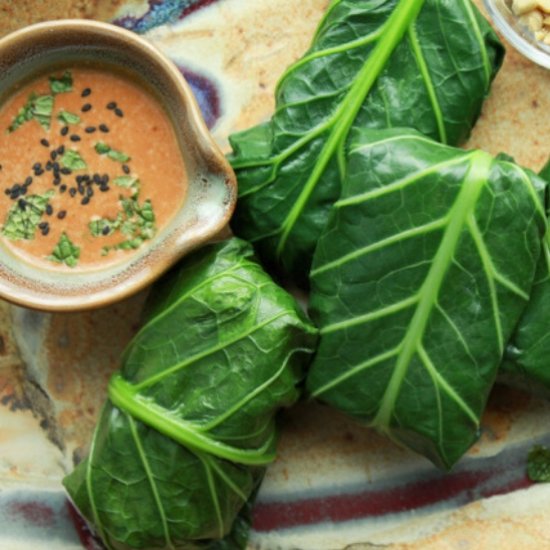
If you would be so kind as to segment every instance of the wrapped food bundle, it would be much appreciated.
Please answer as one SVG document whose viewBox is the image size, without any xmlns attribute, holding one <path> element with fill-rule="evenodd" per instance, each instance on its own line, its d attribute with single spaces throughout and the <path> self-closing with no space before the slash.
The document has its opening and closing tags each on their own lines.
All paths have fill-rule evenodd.
<svg viewBox="0 0 550 550">
<path fill-rule="evenodd" d="M 174 549 L 244 547 L 246 543 L 248 506 L 268 464 L 273 460 L 277 436 L 275 414 L 280 408 L 291 405 L 300 395 L 297 388 L 316 343 L 316 332 L 292 296 L 276 285 L 253 259 L 251 246 L 236 239 L 203 248 L 154 287 L 146 307 L 144 324 L 124 353 L 121 370 L 110 382 L 109 395 L 94 436 L 88 457 L 63 481 L 73 501 L 109 549 L 142 548 L 167 548 Z"/>
</svg>

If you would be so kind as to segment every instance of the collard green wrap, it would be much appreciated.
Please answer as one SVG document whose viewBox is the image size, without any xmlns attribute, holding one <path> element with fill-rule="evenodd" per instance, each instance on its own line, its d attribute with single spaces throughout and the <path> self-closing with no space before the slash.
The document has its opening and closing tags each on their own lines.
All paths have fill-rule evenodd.
<svg viewBox="0 0 550 550">
<path fill-rule="evenodd" d="M 121 370 L 110 381 L 109 397 L 96 430 L 88 457 L 63 482 L 78 509 L 93 525 L 109 549 L 145 548 L 152 549 L 241 548 L 245 546 L 247 508 L 267 465 L 274 457 L 276 439 L 275 414 L 280 407 L 291 405 L 299 395 L 297 384 L 303 379 L 303 369 L 315 347 L 317 334 L 291 296 L 275 284 L 253 259 L 251 246 L 237 239 L 207 247 L 184 261 L 183 266 L 156 284 L 148 302 L 144 325 L 125 351 Z"/>
<path fill-rule="evenodd" d="M 230 159 L 239 180 L 239 199 L 232 226 L 235 233 L 253 243 L 265 262 L 305 286 L 314 249 L 332 205 L 339 198 L 341 183 L 347 172 L 346 149 L 350 132 L 355 128 L 411 127 L 442 143 L 459 144 L 468 136 L 503 58 L 503 48 L 494 32 L 470 0 L 332 0 L 317 32 L 310 50 L 283 74 L 277 88 L 275 113 L 270 121 L 229 137 L 234 152 Z"/>
<path fill-rule="evenodd" d="M 543 240 L 541 253 L 529 302 L 508 345 L 501 372 L 503 381 L 525 388 L 535 393 L 550 397 L 550 231 Z M 548 186 L 550 182 L 550 162 L 548 162 L 539 175 L 545 180 Z M 546 207 L 548 213 L 548 191 L 547 187 L 546 200 Z"/>
<path fill-rule="evenodd" d="M 544 180 L 506 160 L 494 159 L 482 151 L 466 151 L 440 145 L 411 130 L 367 130 L 356 136 L 350 150 L 347 179 L 315 254 L 312 270 L 311 313 L 320 328 L 320 344 L 306 383 L 310 394 L 350 414 L 425 456 L 441 467 L 450 468 L 477 438 L 482 414 L 507 342 L 529 298 L 546 223 L 543 201 Z"/>
</svg>

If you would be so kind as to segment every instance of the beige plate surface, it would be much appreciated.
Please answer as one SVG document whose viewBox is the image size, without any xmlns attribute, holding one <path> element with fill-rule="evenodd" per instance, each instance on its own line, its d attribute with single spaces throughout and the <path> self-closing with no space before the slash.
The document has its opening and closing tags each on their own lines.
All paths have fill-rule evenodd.
<svg viewBox="0 0 550 550">
<path fill-rule="evenodd" d="M 525 487 L 521 469 L 525 453 L 533 441 L 550 442 L 550 405 L 520 392 L 497 387 L 484 420 L 484 435 L 455 473 L 457 477 L 433 478 L 431 466 L 335 413 L 305 403 L 285 415 L 285 430 L 277 462 L 270 469 L 259 498 L 258 512 L 304 512 L 296 503 L 312 502 L 318 510 L 328 505 L 327 520 L 284 529 L 258 529 L 252 534 L 251 548 L 275 549 L 338 550 L 350 546 L 360 548 L 386 547 L 396 550 L 538 550 L 550 547 L 550 486 Z M 51 495 L 59 495 L 59 480 L 74 458 L 83 453 L 105 391 L 106 379 L 117 363 L 119 354 L 137 326 L 143 295 L 112 307 L 84 314 L 38 314 L 2 304 L 0 322 L 0 549 L 79 549 L 79 541 L 65 530 L 63 517 L 53 526 L 34 514 L 34 528 L 20 519 L 27 516 L 12 504 L 26 492 L 45 506 Z M 328 0 L 221 0 L 172 25 L 159 25 L 146 33 L 146 37 L 194 75 L 215 85 L 203 92 L 220 112 L 212 131 L 223 148 L 228 134 L 270 116 L 274 86 L 283 69 L 306 49 Z M 468 147 L 480 147 L 494 154 L 504 150 L 524 165 L 538 170 L 550 154 L 547 142 L 548 113 L 550 109 L 550 73 L 523 59 L 508 47 L 508 55 Z M 54 3 L 27 0 L 0 4 L 0 33 L 39 19 L 82 14 L 101 19 L 146 13 L 147 1 L 123 2 L 65 0 Z M 391 488 L 400 496 L 426 496 L 434 488 L 451 491 L 459 481 L 467 487 L 457 497 L 438 505 L 349 521 L 329 521 L 346 507 L 364 503 L 361 496 L 375 493 L 380 506 Z M 489 486 L 478 476 L 479 472 L 497 473 L 504 490 Z M 11 494 L 11 505 L 4 501 Z"/>
</svg>

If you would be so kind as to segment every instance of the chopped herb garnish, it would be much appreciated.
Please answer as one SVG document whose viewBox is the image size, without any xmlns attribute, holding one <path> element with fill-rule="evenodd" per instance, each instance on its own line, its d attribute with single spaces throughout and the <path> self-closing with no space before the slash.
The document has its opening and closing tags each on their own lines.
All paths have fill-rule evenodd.
<svg viewBox="0 0 550 550">
<path fill-rule="evenodd" d="M 51 76 L 49 77 L 50 85 L 50 89 L 53 95 L 72 91 L 73 80 L 72 77 L 71 72 L 67 70 L 61 77 Z"/>
<path fill-rule="evenodd" d="M 103 142 L 99 142 L 95 144 L 95 149 L 98 154 L 106 154 L 111 159 L 123 163 L 128 161 L 131 157 L 124 153 L 113 149 L 110 146 Z"/>
<path fill-rule="evenodd" d="M 32 114 L 30 99 L 19 111 L 12 121 L 11 125 L 8 128 L 8 132 L 13 132 L 23 124 L 28 121 L 32 119 L 33 115 Z"/>
<path fill-rule="evenodd" d="M 48 258 L 51 261 L 64 264 L 70 267 L 74 267 L 77 265 L 80 254 L 80 248 L 73 243 L 65 233 L 63 233 L 60 238 L 52 253 Z"/>
<path fill-rule="evenodd" d="M 126 162 L 131 159 L 128 155 L 122 152 L 111 149 L 107 154 L 107 156 L 113 160 L 120 162 Z"/>
<path fill-rule="evenodd" d="M 81 170 L 87 169 L 87 164 L 81 156 L 79 152 L 74 150 L 67 150 L 61 158 L 61 163 L 64 168 L 72 171 Z"/>
<path fill-rule="evenodd" d="M 50 128 L 51 119 L 53 108 L 54 100 L 53 96 L 47 95 L 36 97 L 32 103 L 31 107 L 33 116 L 40 124 L 43 128 L 48 129 Z"/>
<path fill-rule="evenodd" d="M 126 175 L 124 176 L 120 176 L 113 179 L 113 183 L 118 186 L 124 188 L 131 189 L 135 193 L 139 192 L 140 187 L 140 183 L 138 178 L 133 176 Z"/>
<path fill-rule="evenodd" d="M 13 132 L 23 124 L 33 119 L 37 120 L 45 129 L 49 129 L 50 125 L 53 108 L 54 99 L 51 95 L 38 96 L 33 92 L 29 97 L 26 103 L 19 111 L 8 128 L 8 132 Z"/>
<path fill-rule="evenodd" d="M 95 149 L 98 154 L 104 154 L 108 153 L 111 149 L 108 145 L 103 142 L 99 142 L 95 144 Z"/>
<path fill-rule="evenodd" d="M 123 220 L 123 216 L 120 212 L 115 220 L 107 218 L 101 218 L 92 220 L 88 225 L 91 234 L 96 237 L 100 236 L 104 236 L 109 234 L 120 228 Z"/>
<path fill-rule="evenodd" d="M 131 198 L 120 197 L 122 209 L 115 220 L 104 218 L 97 219 L 90 222 L 89 227 L 91 234 L 96 237 L 108 235 L 118 230 L 127 238 L 124 240 L 111 246 L 105 246 L 102 250 L 102 255 L 106 255 L 112 250 L 123 250 L 136 249 L 147 240 L 151 239 L 156 233 L 156 220 L 152 205 L 150 200 L 146 200 L 143 204 L 139 205 L 138 198 L 139 189 L 134 194 Z M 134 185 L 138 185 L 139 181 L 135 178 Z"/>
<path fill-rule="evenodd" d="M 80 123 L 80 119 L 79 115 L 69 112 L 70 111 L 61 110 L 57 116 L 58 120 L 66 124 L 76 124 Z M 62 135 L 66 135 L 68 133 L 68 129 L 62 128 Z"/>
<path fill-rule="evenodd" d="M 28 240 L 33 239 L 42 217 L 45 212 L 50 200 L 54 193 L 53 191 L 49 191 L 43 195 L 31 195 L 26 198 L 22 204 L 17 203 L 12 206 L 8 212 L 5 222 L 2 229 L 2 234 L 6 237 L 13 240 L 23 239 Z"/>
</svg>

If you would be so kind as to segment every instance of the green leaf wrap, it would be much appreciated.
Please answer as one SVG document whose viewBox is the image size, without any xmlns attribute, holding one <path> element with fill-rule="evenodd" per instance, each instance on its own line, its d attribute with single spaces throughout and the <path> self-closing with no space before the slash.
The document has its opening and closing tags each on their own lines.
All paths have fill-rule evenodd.
<svg viewBox="0 0 550 550">
<path fill-rule="evenodd" d="M 270 121 L 230 137 L 233 153 L 230 159 L 239 180 L 239 199 L 232 226 L 234 232 L 253 243 L 267 265 L 274 267 L 300 284 L 305 285 L 315 246 L 324 227 L 332 204 L 338 199 L 346 170 L 346 150 L 350 131 L 355 128 L 411 127 L 443 143 L 458 144 L 466 139 L 480 112 L 482 103 L 502 62 L 503 48 L 494 32 L 470 0 L 333 0 L 319 27 L 310 50 L 282 76 L 276 94 L 276 111 Z"/>
<path fill-rule="evenodd" d="M 312 269 L 311 313 L 320 328 L 320 344 L 307 380 L 308 392 L 318 398 L 372 426 L 398 442 L 428 457 L 437 465 L 449 469 L 478 437 L 479 421 L 506 344 L 528 300 L 546 224 L 542 198 L 545 183 L 534 174 L 510 162 L 495 159 L 480 151 L 464 151 L 440 145 L 412 131 L 386 130 L 366 130 L 352 141 L 347 181 L 317 248 Z"/>
<path fill-rule="evenodd" d="M 237 239 L 206 247 L 185 260 L 182 266 L 155 285 L 147 306 L 145 323 L 124 354 L 120 374 L 115 374 L 109 386 L 110 401 L 106 404 L 94 436 L 89 455 L 63 482 L 76 505 L 95 528 L 109 549 L 145 548 L 150 549 L 245 548 L 242 515 L 263 475 L 266 466 L 274 457 L 276 430 L 274 416 L 279 408 L 290 405 L 300 396 L 297 386 L 303 377 L 303 369 L 316 345 L 317 333 L 290 295 L 276 285 L 253 259 L 251 246 Z M 235 517 L 239 517 L 229 543 L 218 541 L 229 535 Z"/>
<path fill-rule="evenodd" d="M 550 394 L 550 231 L 542 242 L 542 249 L 529 302 L 507 347 L 506 354 L 501 368 L 502 380 L 548 398 Z M 550 162 L 548 162 L 539 174 L 548 185 L 550 181 Z"/>
</svg>

